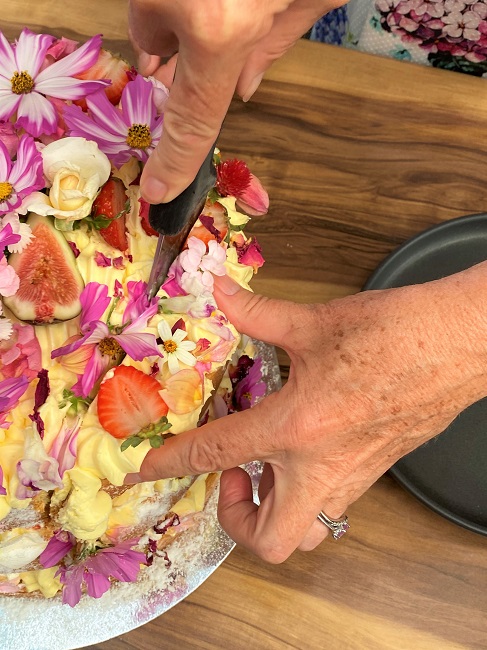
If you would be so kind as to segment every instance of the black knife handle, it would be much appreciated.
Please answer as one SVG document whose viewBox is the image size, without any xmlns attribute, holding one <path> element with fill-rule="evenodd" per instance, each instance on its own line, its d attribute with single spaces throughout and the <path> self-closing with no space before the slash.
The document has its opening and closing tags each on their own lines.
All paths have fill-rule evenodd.
<svg viewBox="0 0 487 650">
<path fill-rule="evenodd" d="M 178 196 L 169 202 L 150 206 L 149 213 L 149 222 L 152 228 L 162 235 L 175 236 L 182 232 L 189 223 L 194 223 L 200 214 L 194 214 L 201 209 L 201 205 L 205 198 L 216 182 L 216 170 L 213 162 L 214 144 L 208 153 L 195 178 L 189 186 Z"/>
</svg>

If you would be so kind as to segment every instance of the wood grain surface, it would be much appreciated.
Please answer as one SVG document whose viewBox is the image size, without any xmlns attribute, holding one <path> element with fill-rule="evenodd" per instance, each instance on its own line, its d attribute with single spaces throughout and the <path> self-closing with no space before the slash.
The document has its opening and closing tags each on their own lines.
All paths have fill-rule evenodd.
<svg viewBox="0 0 487 650">
<path fill-rule="evenodd" d="M 454 217 L 487 210 L 487 81 L 317 44 L 300 42 L 290 54 L 274 65 L 251 102 L 233 101 L 219 141 L 225 157 L 243 157 L 269 190 L 272 205 L 268 216 L 254 219 L 250 227 L 262 245 L 267 262 L 253 283 L 257 292 L 301 302 L 326 301 L 358 291 L 379 262 L 404 240 L 430 226 Z M 352 530 L 339 544 L 328 541 L 311 553 L 297 553 L 281 566 L 266 565 L 238 547 L 218 570 L 186 600 L 145 626 L 94 647 L 90 650 L 193 649 L 317 650 L 328 649 L 458 650 L 487 648 L 487 561 L 486 538 L 460 528 L 431 512 L 385 475 L 349 511 Z M 126 0 L 81 1 L 3 0 L 0 27 L 11 39 L 24 27 L 80 39 L 102 32 L 108 47 L 132 57 L 126 37 Z M 279 353 L 284 378 L 287 371 L 287 356 Z"/>
</svg>

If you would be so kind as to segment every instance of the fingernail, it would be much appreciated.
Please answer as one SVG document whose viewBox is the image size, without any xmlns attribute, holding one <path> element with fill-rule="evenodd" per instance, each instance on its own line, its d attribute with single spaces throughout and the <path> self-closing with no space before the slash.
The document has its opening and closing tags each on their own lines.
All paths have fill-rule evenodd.
<svg viewBox="0 0 487 650">
<path fill-rule="evenodd" d="M 253 95 L 256 91 L 260 84 L 264 75 L 262 73 L 258 75 L 257 75 L 249 85 L 244 95 L 242 96 L 243 102 L 248 102 Z"/>
<path fill-rule="evenodd" d="M 125 476 L 124 481 L 124 485 L 131 485 L 136 484 L 141 482 L 141 477 L 139 473 L 130 473 Z"/>
<path fill-rule="evenodd" d="M 229 275 L 225 275 L 223 276 L 214 276 L 215 287 L 221 291 L 226 295 L 230 296 L 235 294 L 240 290 L 240 285 L 233 280 Z"/>
<path fill-rule="evenodd" d="M 142 185 L 141 189 L 144 197 L 148 202 L 153 204 L 162 203 L 166 197 L 167 191 L 167 186 L 163 182 L 158 179 L 153 177 L 148 177 Z"/>
</svg>

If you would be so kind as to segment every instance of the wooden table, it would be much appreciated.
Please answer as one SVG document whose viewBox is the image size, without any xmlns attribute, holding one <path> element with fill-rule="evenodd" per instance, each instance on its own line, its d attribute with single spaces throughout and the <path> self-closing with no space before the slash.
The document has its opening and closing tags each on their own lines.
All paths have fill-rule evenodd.
<svg viewBox="0 0 487 650">
<path fill-rule="evenodd" d="M 427 227 L 457 216 L 487 210 L 487 81 L 303 41 L 273 68 L 250 104 L 234 101 L 219 142 L 226 157 L 243 157 L 269 190 L 272 205 L 268 216 L 253 221 L 251 228 L 262 244 L 267 263 L 254 282 L 256 291 L 299 301 L 324 301 L 358 291 L 378 263 L 403 241 Z M 353 531 L 337 545 L 328 540 L 312 553 L 297 553 L 281 566 L 268 566 L 240 548 L 189 598 L 153 622 L 113 640 L 93 646 L 91 650 L 227 648 L 265 650 L 296 648 L 304 650 L 348 649 L 443 650 L 487 647 L 487 539 L 458 527 L 426 509 L 388 477 L 383 477 L 349 511 Z M 126 39 L 126 0 L 64 0 L 12 0 L 2 3 L 0 27 L 12 38 L 24 27 L 82 39 L 95 33 L 104 32 L 107 46 L 131 56 Z M 280 355 L 284 376 L 287 359 Z"/>
</svg>

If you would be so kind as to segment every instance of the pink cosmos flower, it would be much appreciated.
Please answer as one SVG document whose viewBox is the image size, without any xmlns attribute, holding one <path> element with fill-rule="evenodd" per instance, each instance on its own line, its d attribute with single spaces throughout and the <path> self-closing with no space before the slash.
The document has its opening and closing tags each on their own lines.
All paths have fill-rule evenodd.
<svg viewBox="0 0 487 650">
<path fill-rule="evenodd" d="M 11 425 L 6 420 L 8 414 L 17 404 L 19 400 L 25 392 L 30 382 L 26 377 L 22 376 L 20 377 L 13 377 L 0 381 L 0 428 L 7 428 Z"/>
<path fill-rule="evenodd" d="M 95 141 L 118 169 L 133 157 L 145 163 L 162 135 L 162 116 L 158 115 L 153 96 L 154 85 L 140 75 L 136 75 L 135 79 L 127 83 L 122 93 L 121 108 L 114 107 L 102 91 L 87 98 L 86 102 L 89 109 L 89 114 L 84 113 L 78 106 L 68 106 L 64 113 L 64 120 L 72 136 L 79 136 Z"/>
<path fill-rule="evenodd" d="M 87 284 L 80 297 L 82 308 L 80 320 L 80 335 L 62 347 L 52 351 L 51 358 L 65 357 L 60 362 L 67 367 L 72 362 L 83 366 L 78 373 L 78 381 L 71 389 L 76 396 L 87 397 L 100 377 L 105 373 L 112 361 L 116 360 L 125 352 L 134 360 L 141 360 L 149 356 L 161 356 L 154 335 L 144 331 L 150 318 L 157 312 L 159 299 L 155 298 L 149 303 L 145 295 L 146 282 L 129 282 L 127 286 L 129 297 L 124 313 L 121 326 L 110 326 L 100 320 L 111 301 L 107 286 L 94 282 Z"/>
<path fill-rule="evenodd" d="M 97 35 L 76 50 L 41 70 L 47 53 L 56 40 L 53 36 L 33 33 L 29 29 L 24 29 L 13 47 L 0 31 L 0 120 L 8 120 L 12 115 L 17 114 L 16 125 L 36 137 L 55 132 L 57 127 L 57 117 L 56 112 L 48 97 L 52 97 L 64 100 L 72 100 L 79 99 L 109 84 L 109 80 L 87 81 L 77 79 L 73 76 L 82 72 L 92 65 L 97 59 L 101 43 L 101 36 Z"/>
<path fill-rule="evenodd" d="M 183 251 L 179 257 L 179 263 L 183 271 L 181 278 L 180 283 L 185 292 L 196 296 L 203 293 L 212 291 L 213 287 L 213 275 L 224 276 L 226 272 L 224 264 L 226 260 L 226 252 L 224 248 L 214 240 L 208 241 L 208 251 L 204 242 L 195 237 L 190 237 L 187 242 L 188 248 Z"/>
<path fill-rule="evenodd" d="M 120 543 L 115 546 L 104 548 L 89 556 L 84 560 L 67 568 L 61 566 L 56 575 L 59 575 L 60 581 L 64 585 L 62 594 L 63 602 L 73 607 L 80 601 L 82 593 L 82 586 L 85 585 L 88 595 L 94 598 L 99 598 L 111 587 L 110 577 L 122 582 L 136 582 L 141 566 L 147 564 L 146 554 L 131 549 L 139 542 L 135 538 Z"/>
<path fill-rule="evenodd" d="M 42 157 L 36 146 L 33 138 L 25 134 L 20 140 L 18 148 L 16 162 L 12 162 L 6 146 L 0 140 L 0 215 L 5 214 L 19 207 L 23 199 L 34 191 L 42 189 L 45 185 Z M 0 107 L 3 100 L 0 91 Z"/>
</svg>

